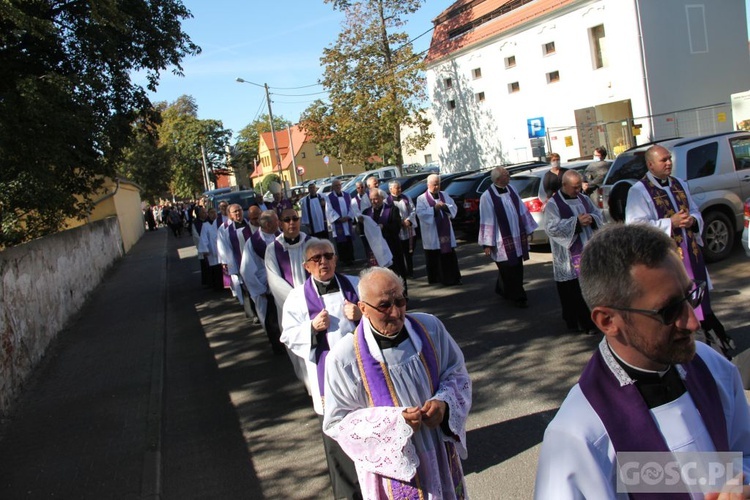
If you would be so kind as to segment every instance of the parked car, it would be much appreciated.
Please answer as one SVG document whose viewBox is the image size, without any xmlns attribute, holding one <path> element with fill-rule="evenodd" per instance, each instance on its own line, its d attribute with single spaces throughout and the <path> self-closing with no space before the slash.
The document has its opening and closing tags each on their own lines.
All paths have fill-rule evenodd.
<svg viewBox="0 0 750 500">
<path fill-rule="evenodd" d="M 218 205 L 221 201 L 225 201 L 229 204 L 240 204 L 245 212 L 251 205 L 255 204 L 256 191 L 251 189 L 250 190 L 232 191 L 214 196 L 211 202 L 211 206 L 218 207 Z"/>
<path fill-rule="evenodd" d="M 387 180 L 381 183 L 381 187 L 388 192 L 388 184 L 392 181 L 397 181 L 401 184 L 402 192 L 404 191 L 413 185 L 425 179 L 429 175 L 428 171 L 423 173 L 418 173 L 414 174 Z"/>
<path fill-rule="evenodd" d="M 492 184 L 491 177 L 491 169 L 482 170 L 454 179 L 451 185 L 442 189 L 453 199 L 457 206 L 457 214 L 453 221 L 453 229 L 462 231 L 469 237 L 477 236 L 479 225 L 479 202 L 481 195 Z M 530 170 L 543 165 L 549 165 L 545 162 L 532 161 L 504 166 L 510 174 L 526 170 Z"/>
<path fill-rule="evenodd" d="M 744 227 L 742 235 L 742 246 L 749 258 L 750 256 L 750 238 L 749 234 L 750 230 L 750 197 L 744 201 Z"/>
<path fill-rule="evenodd" d="M 704 258 L 709 262 L 719 261 L 727 257 L 730 253 L 737 234 L 743 229 L 743 201 L 750 196 L 750 132 L 736 131 L 726 133 L 690 138 L 675 138 L 657 142 L 672 153 L 672 175 L 687 182 L 694 201 L 696 202 L 704 220 L 703 241 Z M 624 220 L 628 192 L 631 186 L 645 175 L 647 171 L 644 156 L 647 149 L 656 143 L 649 143 L 629 149 L 617 157 L 600 189 L 600 206 L 608 219 L 618 221 Z"/>
<path fill-rule="evenodd" d="M 417 198 L 427 190 L 426 176 L 424 179 L 411 185 L 411 186 L 403 191 L 412 201 L 416 205 Z M 441 186 L 441 190 L 445 190 L 452 182 L 455 179 L 476 171 L 466 171 L 440 175 Z"/>
<path fill-rule="evenodd" d="M 351 196 L 356 190 L 356 182 L 365 182 L 368 177 L 374 176 L 378 177 L 381 181 L 387 180 L 401 176 L 401 173 L 398 167 L 394 166 L 388 166 L 377 169 L 363 172 L 350 179 L 342 186 L 342 190 L 348 192 Z"/>
</svg>

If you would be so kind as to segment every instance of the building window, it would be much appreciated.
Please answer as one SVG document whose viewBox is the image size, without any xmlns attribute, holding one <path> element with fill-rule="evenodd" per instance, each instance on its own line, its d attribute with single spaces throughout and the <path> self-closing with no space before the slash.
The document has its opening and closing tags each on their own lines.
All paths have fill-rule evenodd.
<svg viewBox="0 0 750 500">
<path fill-rule="evenodd" d="M 544 56 L 554 54 L 556 51 L 555 46 L 555 42 L 549 42 L 544 44 L 543 43 L 542 49 L 543 47 L 543 52 Z"/>
<path fill-rule="evenodd" d="M 425 154 L 424 156 L 424 160 L 425 164 L 429 164 L 432 163 L 432 154 Z"/>
<path fill-rule="evenodd" d="M 472 70 L 472 75 L 473 79 L 478 79 L 482 77 L 481 68 L 476 68 Z"/>
<path fill-rule="evenodd" d="M 559 75 L 559 71 L 553 71 L 546 74 L 547 83 L 549 84 L 558 82 L 560 78 Z"/>
<path fill-rule="evenodd" d="M 304 158 L 306 157 L 306 153 L 305 152 L 301 152 L 301 158 L 305 159 Z"/>
<path fill-rule="evenodd" d="M 508 84 L 508 92 L 511 93 L 515 93 L 520 91 L 520 87 L 519 82 L 513 82 Z"/>
<path fill-rule="evenodd" d="M 593 68 L 595 69 L 599 69 L 603 67 L 608 66 L 606 46 L 605 30 L 603 25 L 599 25 L 593 27 L 588 30 L 589 36 L 589 40 L 592 58 Z"/>
<path fill-rule="evenodd" d="M 447 104 L 448 104 L 448 108 L 451 110 L 453 110 L 457 107 L 456 106 L 455 100 L 449 100 Z"/>
<path fill-rule="evenodd" d="M 705 10 L 704 5 L 685 5 L 689 40 L 691 54 L 709 53 L 708 45 Z"/>
<path fill-rule="evenodd" d="M 480 92 L 475 94 L 475 99 L 477 103 L 483 102 L 485 99 L 485 94 L 484 92 Z"/>
<path fill-rule="evenodd" d="M 444 81 L 444 87 L 445 89 L 449 89 L 452 88 L 452 78 L 445 78 Z"/>
<path fill-rule="evenodd" d="M 516 59 L 514 55 L 505 58 L 505 67 L 506 69 L 515 67 L 516 65 Z"/>
</svg>

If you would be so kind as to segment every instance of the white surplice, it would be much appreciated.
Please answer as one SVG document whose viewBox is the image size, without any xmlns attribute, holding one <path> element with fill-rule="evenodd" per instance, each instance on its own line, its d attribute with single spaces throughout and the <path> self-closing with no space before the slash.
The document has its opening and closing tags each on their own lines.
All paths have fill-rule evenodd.
<svg viewBox="0 0 750 500">
<path fill-rule="evenodd" d="M 283 307 L 281 342 L 285 344 L 289 350 L 305 361 L 314 409 L 318 415 L 323 415 L 323 408 L 318 381 L 317 366 L 315 360 L 317 343 L 315 334 L 312 329 L 312 319 L 309 315 L 303 284 L 291 290 Z M 357 324 L 347 319 L 344 314 L 345 299 L 339 282 L 340 291 L 323 295 L 322 298 L 330 319 L 330 324 L 326 335 L 330 349 L 333 348 L 340 339 L 354 331 Z M 359 281 L 358 277 L 350 276 L 345 276 L 355 290 Z M 316 288 L 315 294 L 319 296 Z"/>
<path fill-rule="evenodd" d="M 517 256 L 522 256 L 524 249 L 521 242 L 521 225 L 530 239 L 533 232 L 537 229 L 538 225 L 519 196 L 520 208 L 520 220 L 510 193 L 511 189 L 515 190 L 512 186 L 508 185 L 508 192 L 499 194 L 495 186 L 491 185 L 480 197 L 479 209 L 480 215 L 480 223 L 478 237 L 478 244 L 483 247 L 493 247 L 490 254 L 493 261 L 498 262 L 508 261 L 508 256 L 503 241 L 503 235 L 497 220 L 494 204 L 489 190 L 493 190 L 494 194 L 500 197 L 509 225 L 510 230 L 512 234 Z"/>
<path fill-rule="evenodd" d="M 207 255 L 208 263 L 209 266 L 214 266 L 219 264 L 219 259 L 217 243 L 218 235 L 218 225 L 216 220 L 210 222 L 207 220 L 202 227 L 198 248 L 199 253 Z"/>
<path fill-rule="evenodd" d="M 269 291 L 265 259 L 260 257 L 255 251 L 252 245 L 252 240 L 249 238 L 245 245 L 242 259 L 240 267 L 240 274 L 254 304 L 261 324 L 265 326 L 265 322 L 268 305 L 268 301 L 266 295 Z M 262 237 L 266 245 L 266 247 L 274 241 L 276 237 L 274 233 L 266 233 L 261 230 L 258 232 Z"/>
<path fill-rule="evenodd" d="M 369 351 L 376 360 L 386 365 L 401 407 L 368 407 L 368 395 L 358 367 L 354 344 L 354 335 L 347 335 L 336 344 L 326 359 L 326 392 L 324 432 L 338 441 L 344 451 L 354 460 L 364 498 L 384 498 L 383 476 L 408 481 L 418 472 L 429 499 L 455 499 L 444 441 L 454 443 L 460 457 L 466 459 L 466 422 L 471 405 L 471 381 L 465 366 L 463 354 L 440 320 L 434 316 L 423 313 L 415 313 L 410 315 L 424 326 L 435 347 L 438 360 L 439 381 L 437 390 L 433 393 L 430 389 L 428 375 L 420 358 L 423 347 L 417 334 L 406 321 L 409 339 L 396 346 L 381 351 L 374 339 L 369 321 L 362 317 L 365 338 Z M 400 414 L 407 407 L 422 406 L 429 399 L 444 401 L 449 409 L 449 427 L 454 436 L 446 435 L 440 427 L 430 429 L 424 425 L 414 433 Z M 388 435 L 388 439 L 382 438 L 381 432 Z"/>
<path fill-rule="evenodd" d="M 416 235 L 415 228 L 418 226 L 416 210 L 408 196 L 404 195 L 403 194 L 402 199 L 397 200 L 393 197 L 393 205 L 398 208 L 402 222 L 406 220 L 411 221 L 411 227 L 402 226 L 399 233 L 399 240 L 406 240 Z"/>
<path fill-rule="evenodd" d="M 427 197 L 431 196 L 429 192 L 425 192 L 417 198 L 416 207 L 416 211 L 421 227 L 421 237 L 424 250 L 438 250 L 441 248 L 437 228 L 436 217 L 445 217 L 449 215 L 449 219 L 453 219 L 457 213 L 457 208 L 454 201 L 448 194 L 441 192 L 444 198 L 444 202 L 449 209 L 449 214 L 435 215 L 435 211 L 433 207 L 428 204 Z M 456 248 L 456 242 L 452 223 L 450 223 L 451 248 Z M 441 201 L 439 197 L 434 197 L 435 202 Z"/>
<path fill-rule="evenodd" d="M 369 245 L 379 267 L 390 267 L 393 263 L 393 255 L 386 241 L 378 224 L 370 216 L 363 216 L 363 229 Z"/>
<path fill-rule="evenodd" d="M 243 228 L 238 229 L 233 221 L 229 220 L 226 223 L 221 225 L 218 230 L 217 246 L 220 263 L 226 265 L 227 273 L 231 279 L 231 289 L 232 293 L 237 299 L 241 305 L 245 303 L 242 291 L 242 280 L 240 274 L 241 255 L 237 258 L 234 254 L 230 236 L 231 231 L 236 234 L 239 244 L 240 253 L 242 253 L 245 243 Z M 252 233 L 253 226 L 246 220 L 245 221 Z"/>
<path fill-rule="evenodd" d="M 335 223 L 340 217 L 348 217 L 352 223 L 356 222 L 354 219 L 358 213 L 354 213 L 352 206 L 346 203 L 343 194 L 339 195 L 332 191 L 328 195 L 328 200 L 325 209 L 327 221 L 331 228 L 331 236 L 335 239 L 338 235 L 338 229 Z M 342 223 L 344 235 L 351 236 L 350 227 L 350 223 Z M 332 197 L 337 197 L 339 209 L 343 213 L 339 214 L 333 207 L 331 200 Z M 351 198 L 351 204 L 355 203 L 353 198 Z"/>
<path fill-rule="evenodd" d="M 627 494 L 616 492 L 616 475 L 617 471 L 616 452 L 600 418 L 576 384 L 569 393 L 556 415 L 545 431 L 539 459 L 534 496 L 539 500 L 548 500 L 629 498 Z M 707 365 L 716 382 L 727 427 L 730 451 L 742 452 L 743 456 L 743 467 L 746 478 L 750 472 L 750 413 L 741 380 L 736 367 L 705 344 L 696 341 L 697 354 Z M 714 451 L 714 446 L 688 392 L 676 400 L 650 410 L 671 451 Z M 621 384 L 633 383 L 610 352 L 604 339 L 599 347 L 607 365 L 617 377 Z M 677 364 L 679 375 L 684 379 L 687 373 Z"/>
<path fill-rule="evenodd" d="M 566 199 L 561 195 L 562 199 L 571 209 L 573 217 L 563 219 L 560 215 L 558 206 L 555 200 L 551 198 L 545 206 L 545 231 L 548 235 L 553 256 L 553 272 L 554 280 L 560 282 L 573 280 L 578 278 L 571 262 L 570 248 L 579 236 L 582 246 L 593 236 L 594 231 L 593 226 L 581 226 L 580 232 L 576 233 L 576 226 L 579 215 L 589 213 L 593 218 L 598 229 L 603 228 L 604 220 L 601 212 L 587 196 L 583 196 L 583 202 L 577 197 L 573 199 Z M 588 213 L 586 208 L 582 203 L 586 203 L 588 207 Z"/>
<path fill-rule="evenodd" d="M 318 194 L 314 199 L 307 195 L 300 200 L 301 214 L 301 223 L 309 228 L 313 232 L 317 233 L 326 230 L 327 232 L 327 223 L 323 206 L 320 201 L 325 201 L 325 195 Z"/>
</svg>

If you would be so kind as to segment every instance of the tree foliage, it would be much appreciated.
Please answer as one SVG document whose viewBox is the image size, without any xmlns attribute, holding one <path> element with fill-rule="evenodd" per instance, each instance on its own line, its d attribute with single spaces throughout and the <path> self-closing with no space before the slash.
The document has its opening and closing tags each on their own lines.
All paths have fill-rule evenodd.
<svg viewBox="0 0 750 500">
<path fill-rule="evenodd" d="M 259 144 L 261 133 L 271 132 L 270 122 L 268 114 L 264 114 L 249 124 L 240 131 L 234 149 L 234 154 L 232 160 L 235 166 L 242 166 L 246 168 L 248 172 L 253 173 L 254 161 L 259 157 Z M 293 124 L 282 116 L 274 116 L 274 127 L 277 132 L 283 130 Z"/>
<path fill-rule="evenodd" d="M 148 89 L 155 90 L 161 72 L 170 67 L 181 74 L 180 60 L 201 51 L 182 30 L 181 21 L 192 16 L 179 0 L 80 0 L 63 2 L 52 0 L 1 0 L 0 5 L 0 66 L 3 70 L 0 86 L 0 216 L 1 221 L 0 244 L 13 244 L 56 231 L 62 227 L 66 218 L 83 217 L 91 207 L 90 195 L 100 185 L 102 176 L 113 174 L 123 147 L 127 144 L 140 110 L 151 108 L 145 89 L 130 80 L 131 72 L 138 71 L 145 73 Z"/>
<path fill-rule="evenodd" d="M 303 113 L 302 124 L 316 143 L 322 144 L 331 153 L 348 162 L 362 164 L 373 154 L 378 154 L 388 163 L 402 164 L 402 146 L 401 125 L 410 125 L 425 132 L 412 139 L 420 144 L 428 140 L 426 129 L 429 123 L 419 111 L 419 105 L 426 100 L 422 58 L 413 53 L 407 34 L 402 31 L 407 16 L 419 8 L 424 0 L 364 0 L 360 1 L 326 0 L 336 9 L 345 12 L 345 20 L 336 42 L 325 50 L 321 60 L 325 68 L 322 83 L 329 94 L 330 105 L 318 100 Z"/>
<path fill-rule="evenodd" d="M 193 97 L 183 95 L 171 104 L 159 103 L 156 108 L 161 111 L 162 122 L 159 128 L 159 137 L 168 154 L 171 175 L 170 192 L 178 198 L 194 198 L 205 189 L 203 178 L 203 153 L 210 174 L 215 168 L 226 167 L 227 148 L 232 132 L 224 128 L 221 121 L 210 119 L 199 120 L 197 116 L 198 107 Z"/>
</svg>

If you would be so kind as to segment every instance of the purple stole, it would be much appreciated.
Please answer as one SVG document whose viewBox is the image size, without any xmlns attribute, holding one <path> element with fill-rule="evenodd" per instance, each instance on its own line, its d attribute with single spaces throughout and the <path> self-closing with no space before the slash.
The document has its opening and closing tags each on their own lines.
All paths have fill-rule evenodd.
<svg viewBox="0 0 750 500">
<path fill-rule="evenodd" d="M 594 354 L 584 370 L 579 380 L 579 385 L 585 397 L 601 420 L 616 452 L 669 452 L 667 445 L 642 396 L 633 383 L 622 386 L 604 359 L 600 349 L 609 349 L 608 345 L 599 348 Z M 716 382 L 704 361 L 696 354 L 691 362 L 681 365 L 686 371 L 685 386 L 697 409 L 718 452 L 729 451 L 728 436 L 724 414 Z M 630 497 L 639 499 L 690 498 L 685 494 L 663 494 L 630 493 Z"/>
<path fill-rule="evenodd" d="M 369 207 L 362 213 L 369 216 L 378 224 L 382 224 L 385 226 L 389 222 L 392 205 L 387 205 L 384 203 L 379 217 L 376 219 L 374 215 L 374 207 Z"/>
<path fill-rule="evenodd" d="M 230 223 L 227 228 L 228 233 L 232 248 L 233 255 L 237 266 L 240 266 L 243 248 L 240 247 L 239 238 L 238 238 L 236 229 L 233 223 Z M 251 237 L 252 233 L 250 226 L 246 223 L 245 227 L 242 230 L 245 242 Z"/>
<path fill-rule="evenodd" d="M 317 344 L 315 350 L 315 359 L 317 370 L 319 393 L 324 402 L 325 360 L 330 349 L 327 337 L 327 331 L 316 332 L 316 336 Z M 314 319 L 325 307 L 324 299 L 318 294 L 311 276 L 304 282 L 304 294 L 310 319 Z M 359 300 L 357 293 L 349 280 L 343 275 L 336 273 L 333 279 L 337 280 L 339 284 L 340 290 L 346 300 L 352 303 L 356 304 Z"/>
<path fill-rule="evenodd" d="M 309 195 L 305 199 L 306 201 L 308 218 L 309 220 L 309 224 L 311 232 L 314 233 L 322 231 L 322 228 L 320 231 L 316 231 L 314 226 L 312 210 L 311 209 L 311 199 Z M 321 204 L 321 197 L 316 195 L 316 200 Z M 322 210 L 322 203 L 321 208 Z"/>
<path fill-rule="evenodd" d="M 279 269 L 283 277 L 291 287 L 295 287 L 289 254 L 285 247 L 276 239 L 274 243 L 275 252 Z M 309 240 L 311 235 L 306 235 L 305 241 Z M 305 271 L 306 277 L 310 274 Z"/>
<path fill-rule="evenodd" d="M 343 216 L 343 211 L 339 203 L 338 196 L 334 193 L 329 194 L 329 200 L 331 207 L 339 216 L 339 218 Z M 344 224 L 338 220 L 335 220 L 334 225 L 336 232 L 336 238 L 337 242 L 343 242 L 347 240 L 347 237 L 344 233 Z M 351 199 L 348 193 L 344 192 L 342 193 L 347 209 L 351 204 Z M 351 219 L 348 223 L 350 236 L 352 233 Z M 361 200 L 357 197 L 358 207 Z"/>
<path fill-rule="evenodd" d="M 580 268 L 581 256 L 583 249 L 583 244 L 579 233 L 576 237 L 569 249 L 570 255 L 570 261 L 576 276 L 580 276 Z M 558 190 L 552 197 L 558 207 L 561 219 L 568 219 L 574 217 L 575 215 L 570 207 L 565 201 Z M 591 214 L 591 209 L 584 196 L 579 193 L 577 197 L 582 204 L 586 213 Z"/>
<path fill-rule="evenodd" d="M 685 268 L 690 278 L 702 281 L 708 281 L 704 259 L 700 248 L 691 229 L 684 228 L 685 238 L 682 231 L 672 231 L 672 237 L 679 249 L 679 253 Z M 641 180 L 654 203 L 658 218 L 668 218 L 675 214 L 677 210 L 683 209 L 689 213 L 689 204 L 687 196 L 680 182 L 674 177 L 670 177 L 671 181 L 669 188 L 678 206 L 676 211 L 669 197 L 665 192 L 654 185 L 650 178 L 646 176 Z M 710 296 L 707 292 L 696 311 L 697 318 L 702 321 L 706 315 L 711 313 Z"/>
<path fill-rule="evenodd" d="M 193 221 L 193 226 L 194 226 L 197 232 L 198 236 L 200 236 L 202 228 L 204 221 L 201 220 L 197 218 Z"/>
<path fill-rule="evenodd" d="M 374 358 L 370 352 L 364 334 L 364 321 L 360 321 L 354 336 L 354 346 L 359 372 L 367 395 L 369 407 L 382 406 L 403 406 L 396 393 L 387 366 Z M 408 314 L 406 318 L 421 341 L 422 347 L 420 357 L 430 384 L 430 391 L 433 395 L 439 386 L 439 368 L 440 364 L 437 351 L 424 326 Z M 390 498 L 415 500 L 424 498 L 424 494 L 418 472 L 409 483 L 393 479 L 384 478 L 388 483 L 388 489 L 391 494 Z M 462 478 L 460 472 L 460 464 L 454 444 L 445 441 L 447 455 L 451 464 L 451 473 L 455 490 L 459 498 L 463 497 L 459 491 L 462 486 Z"/>
<path fill-rule="evenodd" d="M 224 219 L 221 213 L 219 212 L 217 215 L 216 219 L 217 229 L 224 223 Z"/>
<path fill-rule="evenodd" d="M 513 235 L 502 201 L 491 185 L 488 190 L 492 200 L 495 214 L 502 237 L 503 245 L 506 251 L 507 261 L 510 265 L 516 265 L 522 262 L 517 255 L 517 251 Z M 521 201 L 512 186 L 508 186 L 507 189 L 517 214 L 522 251 L 522 260 L 529 260 L 528 241 L 528 235 L 526 234 L 520 207 Z"/>
<path fill-rule="evenodd" d="M 444 254 L 452 252 L 451 239 L 451 227 L 449 215 L 448 215 L 441 210 L 435 214 L 435 221 L 440 247 L 440 252 Z M 426 190 L 425 195 L 425 199 L 430 207 L 434 208 L 436 204 L 435 200 L 430 192 Z M 444 196 L 442 191 L 439 191 L 439 200 L 444 203 Z"/>
<path fill-rule="evenodd" d="M 250 238 L 252 247 L 254 251 L 262 261 L 265 257 L 266 249 L 268 245 L 261 234 L 263 230 L 259 230 L 252 234 Z M 279 233 L 278 231 L 275 234 L 277 237 Z"/>
<path fill-rule="evenodd" d="M 284 210 L 293 208 L 293 207 L 289 199 L 284 198 L 279 202 L 272 202 L 271 205 L 272 209 L 276 211 L 279 218 Z"/>
</svg>

